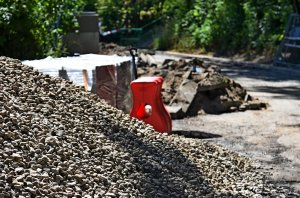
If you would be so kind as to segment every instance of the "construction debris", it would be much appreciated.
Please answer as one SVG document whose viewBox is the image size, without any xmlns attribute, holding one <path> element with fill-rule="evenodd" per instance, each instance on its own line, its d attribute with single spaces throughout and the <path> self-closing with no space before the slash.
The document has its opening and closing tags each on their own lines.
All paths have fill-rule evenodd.
<svg viewBox="0 0 300 198">
<path fill-rule="evenodd" d="M 77 86 L 60 78 L 42 74 L 31 67 L 23 65 L 20 61 L 0 56 L 0 187 L 0 197 L 262 197 L 288 197 L 296 195 L 282 187 L 276 187 L 266 182 L 257 165 L 247 158 L 240 156 L 221 147 L 199 140 L 190 139 L 173 135 L 168 136 L 155 132 L 152 127 L 132 118 L 109 105 L 90 92 L 86 92 L 82 86 Z"/>
<path fill-rule="evenodd" d="M 141 65 L 138 69 L 138 74 L 141 76 L 163 76 L 165 80 L 163 87 L 163 99 L 165 104 L 169 106 L 182 107 L 183 114 L 178 112 L 178 108 L 168 108 L 171 109 L 176 109 L 176 112 L 171 111 L 172 118 L 175 119 L 182 118 L 185 116 L 194 116 L 203 112 L 211 114 L 218 114 L 226 112 L 253 110 L 259 110 L 267 107 L 267 103 L 262 102 L 255 98 L 251 97 L 241 85 L 230 79 L 222 74 L 220 67 L 212 64 L 205 64 L 202 60 L 198 59 L 188 60 L 190 61 L 182 60 L 177 61 L 173 60 L 167 60 L 161 65 L 154 67 L 147 62 L 143 62 L 143 59 L 140 59 Z"/>
<path fill-rule="evenodd" d="M 268 104 L 249 95 L 245 89 L 238 83 L 222 74 L 221 69 L 222 66 L 229 66 L 231 63 L 217 61 L 206 59 L 198 59 L 186 60 L 182 59 L 178 60 L 166 59 L 162 64 L 153 57 L 154 52 L 150 50 L 139 50 L 138 65 L 138 76 L 160 76 L 164 77 L 164 82 L 162 92 L 163 100 L 171 115 L 172 119 L 179 119 L 188 116 L 193 116 L 204 113 L 213 114 L 219 114 L 229 112 L 252 110 L 258 110 L 267 108 Z M 129 54 L 129 47 L 125 47 L 110 43 L 101 43 L 102 50 L 101 53 L 110 55 L 112 54 L 125 55 Z"/>
<path fill-rule="evenodd" d="M 100 53 L 100 54 L 109 55 L 116 55 L 116 54 L 120 56 L 130 56 L 129 49 L 129 48 L 124 46 L 120 46 L 116 44 L 112 43 L 99 43 Z"/>
</svg>

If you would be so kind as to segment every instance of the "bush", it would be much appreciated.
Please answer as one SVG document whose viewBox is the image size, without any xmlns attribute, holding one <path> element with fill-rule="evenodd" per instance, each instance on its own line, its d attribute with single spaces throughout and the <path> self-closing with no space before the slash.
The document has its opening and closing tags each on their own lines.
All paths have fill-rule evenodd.
<svg viewBox="0 0 300 198">
<path fill-rule="evenodd" d="M 252 50 L 257 52 L 261 52 L 265 49 L 272 47 L 276 39 L 278 39 L 284 32 L 285 23 L 287 22 L 288 16 L 292 10 L 291 6 L 284 1 L 280 0 L 265 1 L 247 0 L 242 1 L 236 0 L 200 1 L 195 1 L 195 2 L 193 7 L 182 21 L 182 27 L 193 36 L 197 43 L 197 45 L 210 51 L 229 52 L 237 52 L 243 50 Z"/>
<path fill-rule="evenodd" d="M 84 4 L 83 0 L 65 0 L 61 1 L 55 0 L 34 0 L 36 1 L 28 0 L 0 0 L 0 54 L 11 57 L 21 59 L 30 59 L 43 57 L 47 55 L 59 55 L 63 49 L 61 36 L 73 29 L 76 24 L 76 15 L 82 8 Z"/>
<path fill-rule="evenodd" d="M 107 30 L 124 27 L 140 27 L 148 22 L 162 16 L 166 18 L 164 27 L 159 38 L 155 39 L 154 46 L 160 49 L 168 49 L 173 48 L 185 50 L 190 47 L 191 49 L 198 48 L 208 51 L 213 51 L 225 54 L 230 54 L 243 51 L 248 51 L 260 53 L 274 49 L 274 43 L 283 35 L 285 25 L 288 19 L 288 15 L 292 12 L 292 6 L 284 0 L 205 0 L 165 0 L 161 1 L 155 0 L 135 1 L 123 0 L 125 1 L 113 0 L 97 0 L 97 12 L 103 19 L 104 28 Z"/>
</svg>

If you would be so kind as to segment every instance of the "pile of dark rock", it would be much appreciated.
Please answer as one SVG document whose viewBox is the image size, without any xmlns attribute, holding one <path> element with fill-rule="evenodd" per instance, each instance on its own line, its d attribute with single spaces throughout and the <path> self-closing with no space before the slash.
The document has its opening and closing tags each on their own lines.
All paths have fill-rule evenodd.
<svg viewBox="0 0 300 198">
<path fill-rule="evenodd" d="M 164 103 L 169 106 L 169 109 L 173 118 L 181 118 L 185 116 L 194 116 L 200 113 L 217 114 L 228 112 L 251 110 L 258 110 L 267 108 L 267 103 L 261 101 L 249 95 L 245 89 L 238 83 L 223 74 L 219 66 L 212 64 L 208 64 L 199 59 L 185 60 L 165 60 L 162 65 L 154 64 L 154 61 L 149 61 L 149 55 L 146 56 L 142 54 L 140 60 L 138 72 L 140 76 L 157 76 L 155 75 L 163 76 L 165 79 L 162 92 Z"/>
</svg>

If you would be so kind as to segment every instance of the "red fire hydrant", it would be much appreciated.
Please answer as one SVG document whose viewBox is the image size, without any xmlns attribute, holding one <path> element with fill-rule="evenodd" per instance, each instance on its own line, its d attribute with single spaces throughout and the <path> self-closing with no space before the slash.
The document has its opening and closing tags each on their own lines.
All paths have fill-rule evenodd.
<svg viewBox="0 0 300 198">
<path fill-rule="evenodd" d="M 172 129 L 172 121 L 170 115 L 167 111 L 163 103 L 161 93 L 163 78 L 161 77 L 142 77 L 138 79 L 131 82 L 131 88 L 133 95 L 133 103 L 130 115 L 144 121 L 146 123 L 152 125 L 155 130 L 162 133 L 166 132 L 167 133 L 171 133 Z"/>
</svg>

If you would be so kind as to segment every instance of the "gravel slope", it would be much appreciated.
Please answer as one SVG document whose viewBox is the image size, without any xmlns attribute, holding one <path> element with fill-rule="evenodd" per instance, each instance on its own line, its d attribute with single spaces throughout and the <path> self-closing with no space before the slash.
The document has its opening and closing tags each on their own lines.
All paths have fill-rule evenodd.
<svg viewBox="0 0 300 198">
<path fill-rule="evenodd" d="M 0 193 L 0 197 L 18 197 L 22 196 L 43 197 L 208 197 L 231 197 L 293 196 L 291 192 L 265 184 L 262 173 L 257 170 L 257 165 L 247 158 L 240 156 L 221 147 L 200 140 L 196 141 L 176 136 L 168 136 L 157 133 L 149 126 L 145 125 L 140 121 L 131 118 L 100 100 L 94 95 L 84 91 L 83 87 L 76 86 L 69 82 L 42 74 L 30 67 L 22 65 L 20 61 L 0 56 Z"/>
</svg>

